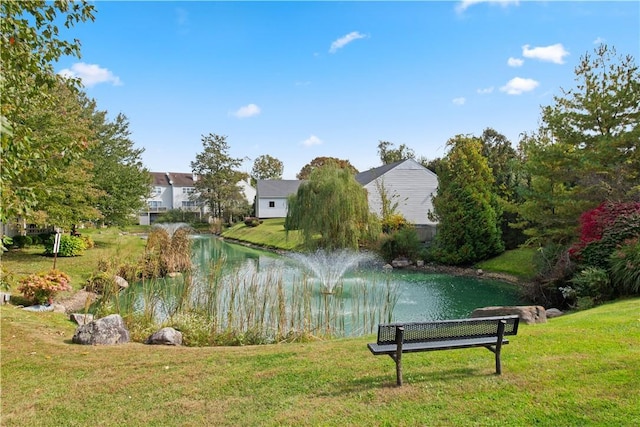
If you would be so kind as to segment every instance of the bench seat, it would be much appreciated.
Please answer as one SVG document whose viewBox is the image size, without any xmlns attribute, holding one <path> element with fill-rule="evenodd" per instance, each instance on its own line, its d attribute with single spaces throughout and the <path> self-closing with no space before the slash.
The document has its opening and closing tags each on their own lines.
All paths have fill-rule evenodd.
<svg viewBox="0 0 640 427">
<path fill-rule="evenodd" d="M 442 350 L 463 348 L 484 347 L 494 345 L 496 344 L 496 338 L 475 338 L 473 339 L 447 340 L 417 343 L 406 343 L 402 345 L 402 353 Z M 380 355 L 384 354 L 389 355 L 397 353 L 397 345 L 393 344 L 380 345 L 376 343 L 367 344 L 369 349 L 374 355 Z M 502 339 L 502 345 L 507 344 L 510 342 L 506 339 Z"/>
</svg>

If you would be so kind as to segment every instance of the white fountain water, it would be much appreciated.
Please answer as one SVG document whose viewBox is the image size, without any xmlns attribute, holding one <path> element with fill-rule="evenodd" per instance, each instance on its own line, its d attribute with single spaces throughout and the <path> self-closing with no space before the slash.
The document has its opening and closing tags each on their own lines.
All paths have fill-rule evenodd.
<svg viewBox="0 0 640 427">
<path fill-rule="evenodd" d="M 173 236 L 176 231 L 182 228 L 190 228 L 189 224 L 182 222 L 178 222 L 180 223 L 156 223 L 155 222 L 154 227 L 160 228 L 167 232 L 169 238 L 172 238 Z"/>
<path fill-rule="evenodd" d="M 340 282 L 346 272 L 356 267 L 361 263 L 374 260 L 375 256 L 371 253 L 359 252 L 343 249 L 329 252 L 322 249 L 312 253 L 296 253 L 290 254 L 290 257 L 299 262 L 321 282 L 323 292 L 328 293 L 333 293 L 336 287 Z"/>
</svg>

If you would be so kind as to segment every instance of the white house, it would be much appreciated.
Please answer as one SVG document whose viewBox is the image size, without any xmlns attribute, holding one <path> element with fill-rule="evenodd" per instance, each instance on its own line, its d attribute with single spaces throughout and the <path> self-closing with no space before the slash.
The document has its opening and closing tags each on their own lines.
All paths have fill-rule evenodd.
<svg viewBox="0 0 640 427">
<path fill-rule="evenodd" d="M 432 199 L 438 187 L 438 180 L 437 175 L 413 159 L 407 159 L 359 173 L 354 177 L 367 191 L 370 210 L 377 215 L 382 216 L 382 199 L 381 192 L 385 194 L 392 204 L 397 204 L 396 211 L 415 226 L 422 240 L 431 240 L 435 234 L 437 223 L 428 219 L 428 212 L 433 210 Z"/>
<path fill-rule="evenodd" d="M 288 208 L 287 199 L 289 195 L 297 193 L 298 188 L 303 181 L 297 180 L 260 180 L 257 182 L 256 195 L 256 206 L 255 204 L 256 217 L 264 219 L 267 218 L 281 218 L 286 217 Z"/>
<path fill-rule="evenodd" d="M 382 201 L 381 192 L 385 193 L 392 203 L 397 205 L 396 211 L 415 226 L 421 239 L 426 240 L 432 239 L 435 234 L 437 224 L 429 220 L 428 212 L 433 210 L 432 197 L 436 192 L 438 184 L 437 176 L 432 172 L 413 159 L 407 159 L 356 174 L 355 178 L 367 191 L 370 210 L 381 217 L 382 211 Z M 295 180 L 262 180 L 257 182 L 256 205 L 256 216 L 260 218 L 282 218 L 287 216 L 287 197 L 297 192 L 298 188 L 303 181 Z"/>
<path fill-rule="evenodd" d="M 195 182 L 197 178 L 192 173 L 160 172 L 151 172 L 153 178 L 152 191 L 147 203 L 147 209 L 139 213 L 139 222 L 142 226 L 152 224 L 157 216 L 169 210 L 176 209 L 193 212 L 198 212 L 202 215 L 208 212 L 208 209 L 197 202 L 193 196 L 195 192 Z M 255 196 L 255 190 L 247 181 L 241 181 L 238 185 L 240 186 L 248 202 L 253 203 Z"/>
</svg>

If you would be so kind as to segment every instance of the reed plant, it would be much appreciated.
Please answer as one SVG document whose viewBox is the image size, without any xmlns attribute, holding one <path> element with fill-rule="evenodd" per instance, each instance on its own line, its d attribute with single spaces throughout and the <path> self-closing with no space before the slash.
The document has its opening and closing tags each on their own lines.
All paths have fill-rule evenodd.
<svg viewBox="0 0 640 427">
<path fill-rule="evenodd" d="M 305 274 L 285 280 L 282 269 L 274 268 L 260 271 L 248 264 L 235 268 L 227 268 L 224 258 L 214 261 L 201 273 L 188 274 L 172 279 L 160 278 L 144 279 L 122 292 L 109 288 L 100 300 L 98 312 L 102 315 L 117 313 L 122 316 L 129 327 L 141 332 L 131 335 L 139 341 L 146 339 L 142 332 L 147 333 L 152 327 L 171 326 L 181 331 L 186 345 L 229 345 L 260 344 L 361 335 L 372 332 L 378 323 L 389 320 L 397 299 L 397 289 L 388 278 L 382 281 L 374 276 L 345 283 L 341 280 L 329 293 L 310 276 Z M 195 327 L 196 320 L 201 326 Z"/>
</svg>

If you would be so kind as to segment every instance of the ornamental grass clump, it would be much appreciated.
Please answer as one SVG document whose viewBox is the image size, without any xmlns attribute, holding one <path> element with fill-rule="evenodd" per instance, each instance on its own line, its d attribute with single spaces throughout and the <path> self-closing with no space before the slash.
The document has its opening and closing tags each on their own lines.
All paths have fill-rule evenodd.
<svg viewBox="0 0 640 427">
<path fill-rule="evenodd" d="M 18 289 L 23 295 L 27 299 L 37 304 L 51 303 L 57 293 L 73 290 L 70 284 L 70 277 L 65 273 L 57 269 L 53 269 L 46 273 L 31 274 L 21 280 Z"/>
</svg>

